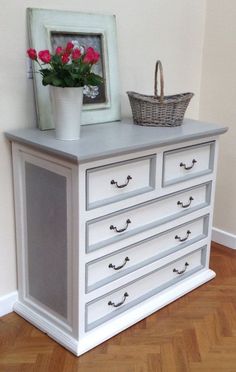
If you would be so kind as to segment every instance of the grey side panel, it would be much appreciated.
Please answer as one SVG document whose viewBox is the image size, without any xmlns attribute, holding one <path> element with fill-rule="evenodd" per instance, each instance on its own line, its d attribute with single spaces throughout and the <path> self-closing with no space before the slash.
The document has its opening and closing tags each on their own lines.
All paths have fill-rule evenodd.
<svg viewBox="0 0 236 372">
<path fill-rule="evenodd" d="M 67 319 L 67 221 L 66 188 L 66 178 L 42 168 L 26 162 L 25 167 L 26 201 L 27 225 L 27 245 L 29 296 L 34 298 L 41 303 Z"/>
</svg>

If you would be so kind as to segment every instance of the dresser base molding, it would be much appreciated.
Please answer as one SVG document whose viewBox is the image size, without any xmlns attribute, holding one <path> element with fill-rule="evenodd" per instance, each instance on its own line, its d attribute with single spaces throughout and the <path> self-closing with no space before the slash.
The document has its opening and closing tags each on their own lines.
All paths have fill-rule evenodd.
<svg viewBox="0 0 236 372">
<path fill-rule="evenodd" d="M 42 317 L 37 313 L 28 308 L 24 303 L 17 301 L 14 306 L 14 311 L 28 321 L 34 325 L 53 339 L 58 342 L 77 356 L 79 356 L 122 331 L 145 318 L 158 310 L 205 283 L 209 281 L 215 277 L 215 272 L 209 269 L 204 269 L 190 277 L 154 296 L 117 317 L 107 322 L 107 325 L 102 325 L 91 331 L 83 335 L 80 341 L 67 334 L 49 321 Z"/>
</svg>

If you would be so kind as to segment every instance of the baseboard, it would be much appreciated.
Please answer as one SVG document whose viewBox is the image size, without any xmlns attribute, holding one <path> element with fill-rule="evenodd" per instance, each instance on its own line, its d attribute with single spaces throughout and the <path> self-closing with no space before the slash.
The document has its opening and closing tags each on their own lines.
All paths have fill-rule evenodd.
<svg viewBox="0 0 236 372">
<path fill-rule="evenodd" d="M 0 317 L 1 317 L 13 311 L 13 306 L 17 300 L 18 298 L 18 294 L 17 290 L 6 295 L 0 297 Z"/>
<path fill-rule="evenodd" d="M 230 233 L 226 231 L 218 229 L 213 227 L 212 232 L 212 240 L 217 243 L 225 246 L 229 248 L 236 249 L 236 235 Z"/>
</svg>

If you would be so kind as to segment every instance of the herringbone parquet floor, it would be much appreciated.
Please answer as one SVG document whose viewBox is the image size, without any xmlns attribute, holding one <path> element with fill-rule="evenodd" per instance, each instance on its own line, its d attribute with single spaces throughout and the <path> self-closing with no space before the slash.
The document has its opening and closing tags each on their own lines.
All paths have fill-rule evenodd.
<svg viewBox="0 0 236 372">
<path fill-rule="evenodd" d="M 0 372 L 24 372 L 28 371 L 41 372 L 71 372 L 75 371 L 86 372 L 199 372 L 236 372 L 236 251 L 230 250 L 213 243 L 211 266 L 217 273 L 216 279 L 195 290 L 132 327 L 78 358 L 73 355 L 20 317 L 14 313 L 8 315 L 0 319 Z"/>
</svg>

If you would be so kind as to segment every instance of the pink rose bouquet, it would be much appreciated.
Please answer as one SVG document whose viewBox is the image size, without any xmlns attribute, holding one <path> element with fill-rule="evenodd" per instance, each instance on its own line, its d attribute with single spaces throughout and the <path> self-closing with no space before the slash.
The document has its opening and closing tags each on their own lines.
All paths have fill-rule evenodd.
<svg viewBox="0 0 236 372">
<path fill-rule="evenodd" d="M 72 42 L 68 42 L 65 48 L 58 46 L 53 54 L 48 50 L 43 50 L 38 52 L 34 49 L 31 48 L 26 51 L 30 59 L 36 62 L 40 67 L 39 71 L 42 76 L 42 85 L 50 85 L 58 87 L 72 87 L 95 86 L 99 85 L 103 82 L 103 78 L 99 75 L 92 72 L 93 65 L 95 65 L 99 60 L 100 54 L 91 47 L 86 49 L 80 48 Z"/>
</svg>

